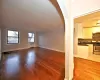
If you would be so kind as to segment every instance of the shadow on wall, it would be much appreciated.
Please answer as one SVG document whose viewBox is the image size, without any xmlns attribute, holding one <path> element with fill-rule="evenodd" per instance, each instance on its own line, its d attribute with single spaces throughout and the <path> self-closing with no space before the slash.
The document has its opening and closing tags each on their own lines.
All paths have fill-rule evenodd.
<svg viewBox="0 0 100 80">
<path fill-rule="evenodd" d="M 60 8 L 59 5 L 56 0 L 50 0 L 50 1 L 56 9 L 58 11 L 58 15 L 59 14 L 62 21 L 64 25 L 64 29 L 65 28 L 65 24 L 64 17 Z"/>
</svg>

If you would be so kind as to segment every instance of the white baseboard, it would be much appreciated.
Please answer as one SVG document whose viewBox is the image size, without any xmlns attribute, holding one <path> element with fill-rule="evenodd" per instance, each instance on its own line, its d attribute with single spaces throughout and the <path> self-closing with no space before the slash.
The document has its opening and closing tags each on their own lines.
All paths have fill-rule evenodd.
<svg viewBox="0 0 100 80">
<path fill-rule="evenodd" d="M 23 48 L 11 49 L 2 51 L 2 52 L 6 52 L 13 51 L 26 49 L 31 48 L 29 47 L 25 47 Z"/>
<path fill-rule="evenodd" d="M 22 48 L 12 49 L 1 51 L 4 52 L 14 51 L 18 50 L 27 49 L 30 47 L 25 47 L 27 48 Z"/>
<path fill-rule="evenodd" d="M 60 52 L 65 53 L 64 51 L 55 49 L 45 47 L 41 46 L 38 47 L 43 48 L 51 50 Z"/>
</svg>

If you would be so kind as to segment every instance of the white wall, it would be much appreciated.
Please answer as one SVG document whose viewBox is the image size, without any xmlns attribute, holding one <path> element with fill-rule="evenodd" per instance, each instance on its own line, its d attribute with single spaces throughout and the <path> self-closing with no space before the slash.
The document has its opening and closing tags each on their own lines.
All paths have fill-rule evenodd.
<svg viewBox="0 0 100 80">
<path fill-rule="evenodd" d="M 28 32 L 30 31 L 21 30 L 17 30 L 19 31 L 20 37 L 20 43 L 18 44 L 7 44 L 7 30 L 8 30 L 7 28 L 3 28 L 1 31 L 1 35 L 2 39 L 1 37 L 2 41 L 2 52 L 10 51 L 15 50 L 27 48 L 32 47 L 36 47 L 38 45 L 36 43 L 38 42 L 34 43 L 29 44 L 28 41 Z M 9 29 L 10 30 L 16 30 L 18 29 Z M 36 40 L 35 39 L 35 41 L 36 41 Z"/>
<path fill-rule="evenodd" d="M 38 34 L 39 38 L 38 37 L 39 41 L 39 47 L 45 48 L 57 51 L 64 52 L 65 52 L 64 47 L 65 47 L 64 43 L 64 39 L 65 35 L 64 37 L 65 32 L 64 34 L 64 29 L 57 29 L 55 30 L 42 33 L 40 33 Z"/>
<path fill-rule="evenodd" d="M 59 4 L 63 14 L 65 22 L 65 79 L 63 80 L 72 80 L 73 76 L 73 71 L 74 67 L 73 60 L 73 35 L 74 31 L 73 33 L 74 29 L 73 24 L 73 18 L 71 10 L 72 12 L 71 1 L 72 0 L 57 0 Z"/>
<path fill-rule="evenodd" d="M 65 22 L 65 80 L 72 80 L 73 76 L 73 66 L 74 68 L 73 61 L 73 56 L 74 58 L 73 53 L 73 35 L 74 37 L 73 30 L 74 26 L 73 24 L 73 20 L 75 17 L 83 15 L 87 13 L 89 13 L 96 10 L 100 9 L 100 0 L 57 0 L 59 4 L 61 9 L 64 16 Z M 73 19 L 72 18 L 73 16 Z"/>
<path fill-rule="evenodd" d="M 100 10 L 100 0 L 73 0 L 72 5 L 72 10 L 73 16 L 74 18 L 79 17 L 79 16 L 84 15 L 97 10 Z"/>
</svg>

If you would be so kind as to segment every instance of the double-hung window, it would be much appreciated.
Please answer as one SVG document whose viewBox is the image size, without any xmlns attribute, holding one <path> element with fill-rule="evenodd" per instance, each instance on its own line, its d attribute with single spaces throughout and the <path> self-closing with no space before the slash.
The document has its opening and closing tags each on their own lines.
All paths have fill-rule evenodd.
<svg viewBox="0 0 100 80">
<path fill-rule="evenodd" d="M 17 31 L 8 30 L 7 40 L 7 44 L 15 44 L 19 43 L 19 32 Z"/>
<path fill-rule="evenodd" d="M 28 33 L 28 42 L 33 43 L 34 41 L 34 33 Z"/>
</svg>

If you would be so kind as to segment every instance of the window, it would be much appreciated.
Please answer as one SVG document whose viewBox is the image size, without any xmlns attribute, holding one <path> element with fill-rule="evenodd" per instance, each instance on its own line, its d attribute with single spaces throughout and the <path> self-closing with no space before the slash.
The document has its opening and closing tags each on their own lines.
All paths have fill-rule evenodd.
<svg viewBox="0 0 100 80">
<path fill-rule="evenodd" d="M 17 31 L 12 31 L 8 30 L 7 43 L 10 44 L 19 43 L 19 32 Z"/>
<path fill-rule="evenodd" d="M 28 42 L 34 42 L 34 33 L 28 33 Z"/>
</svg>

